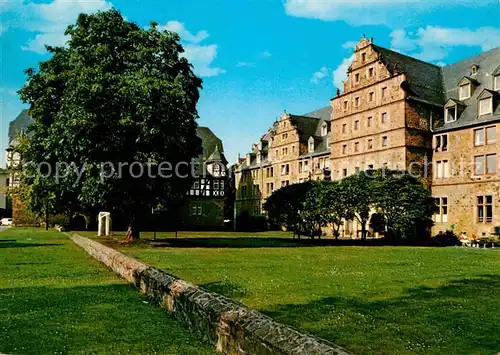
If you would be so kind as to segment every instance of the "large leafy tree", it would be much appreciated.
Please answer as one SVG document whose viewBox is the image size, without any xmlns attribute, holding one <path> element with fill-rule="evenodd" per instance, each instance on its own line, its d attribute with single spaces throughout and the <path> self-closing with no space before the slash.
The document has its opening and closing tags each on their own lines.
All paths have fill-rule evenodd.
<svg viewBox="0 0 500 355">
<path fill-rule="evenodd" d="M 124 19 L 116 9 L 91 15 L 80 14 L 76 23 L 66 30 L 69 40 L 66 47 L 46 47 L 52 56 L 40 64 L 38 69 L 28 69 L 26 83 L 20 94 L 23 101 L 30 104 L 30 115 L 35 119 L 29 133 L 30 139 L 21 149 L 27 174 L 22 177 L 24 183 L 32 192 L 25 194 L 28 206 L 35 211 L 40 209 L 40 194 L 44 194 L 58 205 L 62 203 L 72 210 L 91 210 L 104 209 L 121 212 L 134 220 L 160 206 L 172 210 L 192 183 L 191 178 L 177 176 L 169 167 L 180 166 L 179 175 L 189 175 L 189 167 L 179 162 L 188 162 L 200 153 L 201 142 L 196 135 L 197 104 L 201 82 L 186 59 L 181 56 L 183 49 L 176 33 L 159 30 L 154 22 L 147 31 Z M 42 163 L 53 172 L 47 179 L 36 178 Z M 41 180 L 45 189 L 38 188 Z M 160 169 L 164 177 L 157 177 Z M 164 178 L 172 172 L 172 177 Z M 133 233 L 138 238 L 138 230 Z"/>
</svg>

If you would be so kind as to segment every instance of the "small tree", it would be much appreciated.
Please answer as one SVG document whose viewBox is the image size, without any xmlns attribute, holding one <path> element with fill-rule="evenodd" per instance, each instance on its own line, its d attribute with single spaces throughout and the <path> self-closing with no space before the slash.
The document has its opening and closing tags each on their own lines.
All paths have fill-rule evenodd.
<svg viewBox="0 0 500 355">
<path fill-rule="evenodd" d="M 356 218 L 356 220 L 361 224 L 362 239 L 365 240 L 367 233 L 367 226 L 370 216 L 370 211 L 373 200 L 373 179 L 368 176 L 370 172 L 361 172 L 344 178 L 340 183 L 340 188 L 342 191 L 342 201 L 347 210 L 346 214 L 348 219 Z"/>
<path fill-rule="evenodd" d="M 374 172 L 373 189 L 373 196 L 374 204 L 378 210 L 384 217 L 388 234 L 388 239 L 409 239 L 413 237 L 417 237 L 417 231 L 419 226 L 427 226 L 431 225 L 431 218 L 436 209 L 435 203 L 431 193 L 430 189 L 423 185 L 419 180 L 403 171 L 387 170 L 378 170 Z"/>
<path fill-rule="evenodd" d="M 277 226 L 283 226 L 292 231 L 300 237 L 300 233 L 303 222 L 301 215 L 301 210 L 307 193 L 311 187 L 311 182 L 304 182 L 306 183 L 294 184 L 283 187 L 273 192 L 271 196 L 268 197 L 263 206 L 270 221 Z"/>
</svg>

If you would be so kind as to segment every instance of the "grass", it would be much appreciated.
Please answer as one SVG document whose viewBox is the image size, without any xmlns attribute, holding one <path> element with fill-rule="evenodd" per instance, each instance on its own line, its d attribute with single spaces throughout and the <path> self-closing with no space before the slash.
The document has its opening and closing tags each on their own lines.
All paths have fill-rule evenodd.
<svg viewBox="0 0 500 355">
<path fill-rule="evenodd" d="M 19 354 L 139 354 L 215 354 L 208 345 L 200 341 L 198 337 L 180 326 L 165 311 L 151 305 L 128 285 L 99 263 L 89 257 L 62 233 L 42 231 L 38 229 L 21 229 L 13 228 L 2 232 L 0 236 L 0 353 Z"/>
<path fill-rule="evenodd" d="M 136 245 L 118 247 L 125 253 L 208 289 L 237 299 L 249 306 L 265 313 L 277 320 L 334 342 L 358 354 L 492 354 L 500 351 L 500 338 L 497 333 L 500 320 L 500 249 L 488 249 L 400 247 L 308 246 L 296 243 L 285 233 L 239 235 L 228 233 L 182 233 L 177 241 L 169 239 L 155 247 L 143 242 Z"/>
</svg>

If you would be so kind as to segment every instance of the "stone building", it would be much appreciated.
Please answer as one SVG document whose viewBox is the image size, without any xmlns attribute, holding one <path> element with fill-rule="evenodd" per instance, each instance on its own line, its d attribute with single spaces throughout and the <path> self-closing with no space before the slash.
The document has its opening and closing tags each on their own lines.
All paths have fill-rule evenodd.
<svg viewBox="0 0 500 355">
<path fill-rule="evenodd" d="M 263 214 L 262 205 L 266 198 L 271 195 L 273 191 L 281 187 L 311 179 L 320 179 L 325 173 L 329 174 L 330 162 L 330 130 L 331 106 L 303 115 L 295 115 L 284 112 L 268 131 L 244 158 L 238 158 L 235 171 L 235 182 L 237 190 L 235 206 L 237 215 L 246 212 L 254 217 Z"/>
<path fill-rule="evenodd" d="M 470 58 L 441 68 L 444 95 L 443 100 L 443 119 L 434 121 L 433 138 L 433 160 L 434 172 L 432 184 L 432 191 L 440 210 L 435 216 L 435 232 L 447 230 L 453 225 L 456 233 L 466 232 L 469 237 L 474 234 L 479 237 L 490 234 L 495 226 L 500 226 L 500 179 L 498 159 L 500 152 L 500 47 Z"/>
<path fill-rule="evenodd" d="M 500 47 L 443 68 L 375 45 L 372 40 L 363 37 L 355 47 L 353 59 L 349 66 L 343 88 L 330 100 L 331 106 L 320 110 L 321 115 L 308 114 L 304 116 L 283 115 L 252 149 L 246 158 L 238 161 L 236 173 L 237 187 L 236 204 L 239 208 L 259 215 L 262 203 L 272 190 L 287 184 L 322 177 L 321 169 L 330 169 L 332 178 L 337 180 L 360 171 L 379 168 L 404 169 L 422 178 L 423 182 L 432 187 L 440 212 L 435 215 L 434 233 L 452 228 L 457 232 L 481 235 L 491 233 L 494 226 L 500 225 L 500 187 L 497 157 L 500 151 L 499 133 L 500 111 Z M 349 221 L 340 229 L 344 235 L 357 235 L 360 229 L 356 222 Z"/>
</svg>

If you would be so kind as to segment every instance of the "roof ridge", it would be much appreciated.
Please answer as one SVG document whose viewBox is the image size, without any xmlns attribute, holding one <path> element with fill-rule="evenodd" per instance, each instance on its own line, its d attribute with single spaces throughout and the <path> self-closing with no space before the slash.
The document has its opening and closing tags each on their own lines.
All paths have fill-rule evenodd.
<svg viewBox="0 0 500 355">
<path fill-rule="evenodd" d="M 405 57 L 413 60 L 416 61 L 432 66 L 436 68 L 441 68 L 443 67 L 434 64 L 417 58 L 400 52 L 390 49 L 380 46 L 373 44 L 374 47 L 379 48 L 383 50 L 389 51 L 397 55 Z"/>
</svg>

